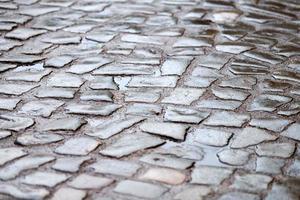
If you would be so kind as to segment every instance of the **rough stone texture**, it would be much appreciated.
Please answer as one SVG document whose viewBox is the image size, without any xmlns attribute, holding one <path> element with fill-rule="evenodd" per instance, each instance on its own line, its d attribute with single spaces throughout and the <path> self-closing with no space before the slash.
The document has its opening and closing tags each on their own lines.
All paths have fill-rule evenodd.
<svg viewBox="0 0 300 200">
<path fill-rule="evenodd" d="M 139 199 L 222 200 L 286 200 L 293 200 L 299 196 L 300 118 L 300 49 L 299 22 L 300 1 L 294 0 L 132 0 L 0 0 L 0 199 L 61 200 L 91 200 Z"/>
</svg>

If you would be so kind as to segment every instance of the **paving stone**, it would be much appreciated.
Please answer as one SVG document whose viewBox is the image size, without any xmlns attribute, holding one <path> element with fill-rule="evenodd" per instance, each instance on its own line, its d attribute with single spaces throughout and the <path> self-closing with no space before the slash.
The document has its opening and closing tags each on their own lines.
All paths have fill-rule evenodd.
<svg viewBox="0 0 300 200">
<path fill-rule="evenodd" d="M 19 113 L 31 115 L 35 116 L 39 116 L 48 117 L 57 109 L 65 103 L 63 101 L 53 100 L 41 100 L 39 101 L 32 101 L 27 103 L 23 105 L 19 112 Z"/>
<path fill-rule="evenodd" d="M 206 90 L 201 89 L 187 88 L 175 88 L 170 94 L 170 95 L 163 98 L 161 102 L 164 103 L 174 104 L 189 105 L 194 101 L 198 99 L 202 96 L 205 91 Z"/>
<path fill-rule="evenodd" d="M 98 147 L 100 143 L 97 141 L 91 138 L 87 137 L 78 137 L 76 138 L 72 138 L 68 140 L 62 145 L 58 147 L 55 149 L 55 153 L 62 154 L 72 155 L 76 155 L 81 156 L 89 154 L 90 152 L 94 150 Z"/>
<path fill-rule="evenodd" d="M 65 32 L 56 32 L 58 33 L 53 34 L 55 33 L 44 34 L 44 39 L 43 37 L 42 42 L 48 43 L 61 45 L 68 44 L 79 44 L 81 40 L 81 37 L 73 33 Z"/>
<path fill-rule="evenodd" d="M 283 159 L 272 158 L 264 157 L 258 157 L 256 163 L 256 172 L 260 172 L 270 174 L 281 174 L 281 169 L 284 165 L 285 163 Z"/>
<path fill-rule="evenodd" d="M 0 115 L 0 129 L 16 131 L 24 130 L 29 127 L 33 125 L 34 124 L 34 120 L 30 118 L 22 117 L 13 116 L 7 115 Z"/>
<path fill-rule="evenodd" d="M 298 159 L 294 160 L 294 162 L 288 167 L 287 172 L 287 173 L 289 176 L 298 177 L 300 176 L 300 160 Z"/>
<path fill-rule="evenodd" d="M 120 105 L 112 104 L 105 104 L 101 105 L 97 104 L 96 105 L 84 104 L 69 104 L 65 109 L 68 114 L 79 114 L 83 115 L 83 114 L 87 115 L 104 116 L 110 115 L 112 113 L 121 107 Z"/>
<path fill-rule="evenodd" d="M 179 200 L 183 200 L 187 199 L 192 200 L 202 200 L 203 198 L 204 197 L 212 192 L 212 189 L 206 186 L 191 186 L 189 187 L 188 187 L 182 191 L 175 195 L 174 199 Z"/>
<path fill-rule="evenodd" d="M 250 157 L 250 153 L 248 151 L 236 149 L 224 149 L 217 153 L 217 156 L 220 162 L 230 165 L 236 166 L 240 166 L 246 164 L 248 161 Z"/>
<path fill-rule="evenodd" d="M 7 148 L 1 148 L 0 151 L 0 166 L 1 166 L 11 161 L 24 156 L 28 154 L 23 148 L 11 147 Z"/>
<path fill-rule="evenodd" d="M 173 169 L 163 168 L 150 168 L 143 174 L 139 176 L 140 179 L 145 180 L 152 180 L 162 182 L 167 184 L 176 185 L 181 184 L 185 181 L 186 177 L 185 174 L 184 174 L 179 171 Z"/>
<path fill-rule="evenodd" d="M 231 186 L 230 187 L 234 189 L 242 190 L 252 192 L 260 192 L 266 189 L 267 189 L 268 185 L 272 180 L 273 179 L 269 176 L 258 174 L 246 174 L 244 175 L 239 175 L 235 176 L 235 180 Z"/>
<path fill-rule="evenodd" d="M 138 197 L 145 198 L 158 198 L 164 193 L 168 190 L 166 187 L 161 186 L 142 182 L 129 180 L 125 180 L 120 182 L 117 185 L 114 190 L 115 192 L 124 194 L 131 195 Z"/>
<path fill-rule="evenodd" d="M 60 55 L 62 56 L 57 56 L 50 58 L 45 61 L 45 66 L 48 67 L 61 68 L 70 63 L 75 59 L 71 56 L 65 55 Z"/>
<path fill-rule="evenodd" d="M 93 171 L 97 173 L 108 174 L 116 175 L 120 176 L 129 177 L 133 176 L 141 167 L 140 165 L 132 162 L 124 161 L 109 159 L 102 159 L 98 161 L 89 166 Z"/>
<path fill-rule="evenodd" d="M 194 123 L 198 124 L 199 123 L 208 117 L 210 113 L 205 111 L 202 111 L 195 109 L 179 108 L 171 106 L 168 106 L 165 112 L 164 117 L 164 121 L 179 122 Z"/>
<path fill-rule="evenodd" d="M 32 63 L 38 61 L 40 61 L 44 59 L 44 57 L 40 56 L 29 55 L 19 54 L 6 54 L 5 56 L 1 56 L 0 58 L 0 62 L 8 63 L 12 63 L 25 64 Z"/>
<path fill-rule="evenodd" d="M 55 74 L 55 75 L 48 79 L 47 84 L 48 86 L 59 87 L 64 87 L 77 88 L 81 86 L 84 82 L 83 79 L 78 76 L 65 73 L 58 73 L 60 74 Z"/>
<path fill-rule="evenodd" d="M 192 140 L 190 143 L 192 144 L 189 144 L 189 139 L 192 137 L 190 137 L 186 139 L 187 143 L 181 143 L 179 144 L 175 142 L 169 141 L 168 141 L 163 145 L 157 148 L 155 151 L 157 153 L 165 155 L 172 155 L 182 158 L 194 160 L 202 160 L 204 156 L 205 153 L 202 148 L 193 143 Z"/>
<path fill-rule="evenodd" d="M 289 188 L 281 185 L 276 184 L 272 186 L 272 190 L 268 193 L 265 199 L 268 200 L 295 200 L 299 197 L 296 196 L 298 195 L 289 190 Z"/>
<path fill-rule="evenodd" d="M 137 77 L 133 77 L 127 85 L 129 87 L 149 87 L 153 88 L 160 87 L 167 87 L 174 88 L 176 85 L 178 78 L 177 76 L 173 76 L 155 77 L 141 77 L 135 76 Z"/>
<path fill-rule="evenodd" d="M 197 107 L 201 108 L 212 109 L 232 110 L 234 110 L 241 106 L 242 104 L 241 102 L 237 101 L 233 101 L 225 100 L 227 101 L 221 100 L 201 100 L 198 104 L 197 102 Z"/>
<path fill-rule="evenodd" d="M 22 99 L 14 98 L 0 98 L 0 109 L 5 110 L 9 110 L 11 111 L 15 109 L 17 105 L 21 100 Z"/>
<path fill-rule="evenodd" d="M 145 75 L 149 74 L 150 75 L 154 73 L 154 70 L 152 66 L 142 64 L 140 65 L 135 65 L 140 63 L 138 63 L 134 64 L 111 64 L 104 66 L 99 69 L 97 69 L 94 71 L 93 72 L 94 75 Z"/>
<path fill-rule="evenodd" d="M 82 125 L 86 123 L 86 121 L 81 118 L 72 117 L 68 117 L 66 118 L 53 118 L 48 120 L 47 123 L 40 126 L 39 127 L 40 130 L 43 131 L 75 131 L 81 127 Z"/>
<path fill-rule="evenodd" d="M 140 128 L 141 130 L 152 134 L 164 136 L 179 140 L 184 140 L 186 134 L 187 126 L 180 124 L 165 122 L 143 122 L 140 126 Z"/>
<path fill-rule="evenodd" d="M 67 180 L 70 176 L 65 174 L 60 173 L 46 172 L 38 172 L 40 171 L 27 175 L 23 178 L 20 181 L 23 183 L 31 185 L 38 185 L 42 186 L 53 187 Z"/>
<path fill-rule="evenodd" d="M 190 76 L 192 77 L 190 77 L 184 82 L 184 86 L 200 88 L 204 88 L 209 87 L 215 80 L 216 82 L 216 78 L 206 77 Z"/>
<path fill-rule="evenodd" d="M 188 138 L 188 139 L 192 141 L 196 144 L 198 143 L 207 145 L 212 146 L 220 146 L 218 147 L 226 146 L 228 143 L 233 134 L 229 132 L 226 132 L 212 129 L 200 128 L 201 129 L 196 129 L 192 132 L 189 133 Z"/>
<path fill-rule="evenodd" d="M 35 155 L 30 155 L 32 156 L 27 156 L 16 161 L 10 164 L 5 166 L 4 168 L 0 169 L 0 179 L 5 180 L 13 179 L 14 178 L 18 176 L 21 172 L 26 170 L 38 168 L 38 167 L 54 160 L 55 160 L 55 157 L 51 156 Z"/>
<path fill-rule="evenodd" d="M 69 200 L 80 200 L 84 199 L 87 195 L 86 191 L 82 190 L 75 189 L 67 187 L 62 187 L 64 188 L 61 188 L 56 191 L 51 199 L 52 200 L 58 200 L 62 199 Z"/>
<path fill-rule="evenodd" d="M 76 90 L 68 88 L 60 88 L 48 87 L 44 87 L 36 90 L 35 95 L 36 97 L 43 98 L 63 98 L 70 99 L 74 98 Z"/>
<path fill-rule="evenodd" d="M 100 189 L 109 185 L 114 182 L 113 181 L 112 179 L 96 176 L 94 176 L 86 174 L 81 174 L 78 176 L 70 182 L 67 184 L 70 186 L 79 189 Z"/>
<path fill-rule="evenodd" d="M 11 136 L 13 134 L 9 131 L 0 131 L 0 139 L 4 139 Z"/>
<path fill-rule="evenodd" d="M 5 37 L 15 39 L 22 40 L 26 40 L 34 36 L 35 36 L 48 32 L 44 30 L 33 29 L 27 28 L 18 28 L 16 29 L 12 30 L 14 31 L 8 32 L 5 36 Z"/>
<path fill-rule="evenodd" d="M 227 52 L 225 53 L 239 54 L 243 52 L 248 51 L 254 48 L 254 46 L 249 43 L 235 42 L 223 42 L 225 43 L 218 44 L 217 43 L 216 48 L 218 51 Z"/>
<path fill-rule="evenodd" d="M 262 94 L 255 98 L 252 103 L 249 107 L 248 110 L 251 111 L 264 111 L 271 112 L 275 110 L 279 106 L 289 102 L 293 99 L 291 98 L 286 96 L 276 95 L 266 94 Z"/>
<path fill-rule="evenodd" d="M 35 132 L 33 133 L 25 133 L 21 135 L 16 139 L 15 143 L 25 146 L 42 145 L 49 144 L 53 143 L 58 142 L 64 139 L 64 137 L 56 134 L 48 133 L 43 133 Z"/>
<path fill-rule="evenodd" d="M 295 143 L 264 143 L 266 144 L 261 144 L 257 145 L 255 150 L 256 152 L 259 156 L 267 156 L 284 158 L 288 158 L 292 156 L 295 151 Z"/>
<path fill-rule="evenodd" d="M 54 169 L 59 171 L 72 173 L 80 171 L 79 170 L 81 165 L 85 162 L 90 160 L 90 157 L 64 157 L 62 158 L 58 158 L 55 163 L 52 167 Z"/>
<path fill-rule="evenodd" d="M 32 66 L 22 66 L 15 69 L 5 76 L 5 79 L 11 81 L 23 81 L 34 82 L 38 82 L 44 77 L 48 75 L 52 72 L 52 70 L 43 68 L 43 64 L 39 63 Z"/>
<path fill-rule="evenodd" d="M 263 142 L 276 140 L 279 137 L 270 134 L 265 131 L 261 129 L 247 127 L 243 129 L 241 133 L 237 134 L 237 135 L 233 140 L 231 144 L 231 147 L 234 148 L 241 148 L 259 144 Z"/>
<path fill-rule="evenodd" d="M 257 119 L 253 119 L 248 123 L 252 126 L 253 126 L 257 127 L 262 128 L 276 132 L 280 132 L 284 130 L 292 121 L 283 119 L 269 118 L 255 118 Z"/>
<path fill-rule="evenodd" d="M 300 75 L 298 73 L 287 71 L 282 70 L 280 71 L 276 71 L 273 73 L 273 77 L 276 79 L 281 80 L 286 80 L 295 82 L 299 83 L 300 81 Z"/>
<path fill-rule="evenodd" d="M 210 68 L 219 69 L 220 69 L 228 62 L 229 58 L 226 54 L 222 53 L 215 52 L 217 53 L 212 53 L 208 55 L 202 56 L 201 57 L 199 61 L 200 62 L 197 62 L 198 65 Z"/>
<path fill-rule="evenodd" d="M 237 199 L 250 200 L 258 200 L 261 198 L 258 195 L 249 193 L 241 192 L 230 192 L 225 194 L 224 194 L 217 200 L 233 200 Z"/>
<path fill-rule="evenodd" d="M 107 147 L 100 151 L 100 154 L 113 157 L 119 158 L 125 156 L 126 156 L 137 151 L 153 147 L 160 145 L 164 143 L 164 140 L 160 139 L 160 138 L 143 133 L 138 132 L 136 133 L 122 136 L 113 143 L 111 145 L 107 145 Z"/>
<path fill-rule="evenodd" d="M 232 170 L 224 168 L 213 167 L 205 166 L 199 166 L 194 169 L 191 175 L 192 177 L 191 183 L 200 184 L 211 184 L 216 185 L 221 184 L 222 180 L 223 181 L 230 176 L 233 172 Z"/>
<path fill-rule="evenodd" d="M 162 75 L 182 75 L 184 73 L 191 62 L 191 59 L 185 58 L 169 58 L 162 64 L 161 69 Z"/>
<path fill-rule="evenodd" d="M 113 100 L 113 94 L 109 91 L 103 91 L 97 90 L 99 91 L 86 91 L 81 94 L 80 99 L 83 101 L 101 101 L 112 102 Z"/>
<path fill-rule="evenodd" d="M 1 47 L 0 48 L 1 51 L 8 51 L 15 47 L 22 46 L 22 43 L 18 41 L 6 39 L 1 37 L 0 40 Z M 0 71 L 9 69 L 9 66 L 13 66 L 11 65 L 5 65 L 7 66 L 2 66 L 0 67 Z"/>
<path fill-rule="evenodd" d="M 156 91 L 148 90 L 130 91 L 126 91 L 124 99 L 125 102 L 140 102 L 153 103 L 157 101 L 160 97 L 160 92 Z"/>
<path fill-rule="evenodd" d="M 23 7 L 23 9 L 20 9 L 19 12 L 20 14 L 32 16 L 36 17 L 42 15 L 53 12 L 60 10 L 60 8 L 58 7 L 53 7 L 38 5 L 34 6 L 28 7 Z"/>
<path fill-rule="evenodd" d="M 175 43 L 173 45 L 174 48 L 187 47 L 211 47 L 212 45 L 212 41 L 206 38 L 196 38 L 198 39 L 192 38 L 182 37 L 175 41 Z"/>
<path fill-rule="evenodd" d="M 114 90 L 118 89 L 118 88 L 112 77 L 106 77 L 104 76 L 100 77 L 99 76 L 95 77 L 95 78 L 91 80 L 89 87 L 92 89 L 96 90 L 103 89 L 110 89 Z"/>
<path fill-rule="evenodd" d="M 162 107 L 158 105 L 151 104 L 135 103 L 131 105 L 128 105 L 126 109 L 126 114 L 129 115 L 139 116 L 146 117 L 159 115 L 162 111 Z"/>
<path fill-rule="evenodd" d="M 22 84 L 24 85 L 9 83 L 5 84 L 1 84 L 0 87 L 0 94 L 15 95 L 21 95 L 31 90 L 36 87 L 38 86 L 36 85 L 26 85 Z"/>
<path fill-rule="evenodd" d="M 112 62 L 114 60 L 110 60 L 112 59 L 96 56 L 98 57 L 88 57 L 78 61 L 78 62 L 73 64 L 67 71 L 68 72 L 76 74 L 82 74 L 90 72 L 102 66 Z"/>
<path fill-rule="evenodd" d="M 21 188 L 17 186 L 5 183 L 1 183 L 0 188 L 0 193 L 5 194 L 6 194 L 13 197 L 14 198 L 21 199 L 36 200 L 45 198 L 50 192 L 47 190 L 43 188 L 35 188 L 22 186 L 22 188 Z"/>
<path fill-rule="evenodd" d="M 248 121 L 250 120 L 250 116 L 246 114 L 239 114 L 231 112 L 221 111 L 223 112 L 220 112 L 212 113 L 209 118 L 204 121 L 205 126 L 206 125 L 213 126 L 221 126 L 236 127 L 240 127 Z"/>
<path fill-rule="evenodd" d="M 217 97 L 222 99 L 231 100 L 235 100 L 242 101 L 246 99 L 250 94 L 247 92 L 240 91 L 227 88 L 215 88 L 217 89 L 212 89 L 212 93 Z"/>
<path fill-rule="evenodd" d="M 178 158 L 177 156 L 171 155 L 166 155 L 154 153 L 155 154 L 147 154 L 140 158 L 140 161 L 150 164 L 159 166 L 163 167 L 167 167 L 177 169 L 186 169 L 193 165 L 193 161 L 186 159 Z"/>
<path fill-rule="evenodd" d="M 146 36 L 134 34 L 127 34 L 121 37 L 121 41 L 127 42 L 138 43 L 150 44 L 157 45 L 163 45 L 163 43 L 160 39 L 159 37 L 151 36 Z"/>
<path fill-rule="evenodd" d="M 256 84 L 257 80 L 256 78 L 252 77 L 236 77 L 225 80 L 221 81 L 222 82 L 218 85 L 222 87 L 238 88 L 242 89 L 251 90 L 254 85 Z"/>
<path fill-rule="evenodd" d="M 300 129 L 300 125 L 299 123 L 295 123 L 291 125 L 286 129 L 286 130 L 281 133 L 281 135 L 295 140 L 300 141 L 300 137 L 298 133 Z"/>
<path fill-rule="evenodd" d="M 87 135 L 97 137 L 101 139 L 106 139 L 111 137 L 121 132 L 125 129 L 127 129 L 145 119 L 141 117 L 130 117 L 123 119 L 111 120 L 104 122 L 94 128 L 96 129 L 91 133 L 86 133 Z"/>
</svg>

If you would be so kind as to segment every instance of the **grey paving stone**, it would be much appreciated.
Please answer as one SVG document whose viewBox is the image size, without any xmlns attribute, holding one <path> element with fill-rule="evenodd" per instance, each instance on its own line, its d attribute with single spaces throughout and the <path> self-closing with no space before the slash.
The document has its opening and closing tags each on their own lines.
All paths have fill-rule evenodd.
<svg viewBox="0 0 300 200">
<path fill-rule="evenodd" d="M 0 131 L 0 139 L 4 139 L 11 136 L 13 134 L 9 131 Z"/>
<path fill-rule="evenodd" d="M 139 179 L 144 180 L 151 180 L 160 182 L 172 185 L 177 185 L 181 184 L 185 181 L 186 177 L 185 174 L 179 171 L 173 169 L 163 168 L 150 168 L 143 174 L 139 176 Z"/>
<path fill-rule="evenodd" d="M 26 40 L 34 36 L 36 36 L 47 32 L 46 30 L 42 30 L 27 28 L 18 28 L 16 29 L 12 30 L 14 31 L 8 32 L 5 36 L 5 37 L 15 39 L 22 40 Z"/>
<path fill-rule="evenodd" d="M 14 178 L 18 176 L 21 172 L 26 170 L 33 169 L 37 168 L 42 165 L 52 161 L 55 160 L 55 157 L 51 156 L 35 155 L 30 155 L 32 156 L 27 156 L 16 161 L 10 164 L 5 166 L 4 168 L 0 169 L 0 178 L 3 180 L 9 180 Z"/>
<path fill-rule="evenodd" d="M 38 89 L 37 89 L 35 93 L 35 96 L 39 98 L 63 98 L 70 99 L 74 98 L 76 91 L 76 90 L 68 88 L 63 88 L 47 87 L 43 87 Z"/>
<path fill-rule="evenodd" d="M 289 102 L 293 99 L 292 98 L 285 96 L 278 95 L 262 94 L 255 98 L 252 103 L 249 107 L 248 110 L 251 111 L 264 111 L 271 112 L 275 110 L 279 106 Z"/>
<path fill-rule="evenodd" d="M 250 200 L 258 200 L 261 198 L 258 195 L 249 193 L 241 192 L 230 192 L 225 194 L 224 194 L 217 200 L 233 200 L 237 199 Z"/>
<path fill-rule="evenodd" d="M 5 83 L 7 84 L 1 84 L 0 87 L 0 94 L 15 95 L 21 95 L 33 89 L 34 88 L 35 88 L 39 85 L 25 85 L 9 83 Z"/>
<path fill-rule="evenodd" d="M 196 129 L 188 134 L 188 140 L 196 144 L 198 143 L 207 145 L 212 146 L 220 146 L 218 147 L 226 146 L 228 143 L 233 134 L 229 132 L 221 131 L 212 129 L 200 128 L 201 129 Z"/>
<path fill-rule="evenodd" d="M 30 118 L 14 116 L 6 115 L 0 115 L 0 128 L 5 130 L 9 130 L 16 131 L 24 130 L 29 127 L 33 125 L 34 124 L 34 120 Z"/>
<path fill-rule="evenodd" d="M 174 196 L 174 199 L 179 200 L 183 200 L 187 199 L 194 200 L 202 200 L 204 197 L 212 192 L 212 189 L 206 186 L 190 186 L 186 188 L 185 189 Z"/>
<path fill-rule="evenodd" d="M 162 75 L 182 75 L 184 73 L 191 62 L 191 59 L 185 58 L 169 58 L 162 64 L 161 69 Z"/>
<path fill-rule="evenodd" d="M 166 167 L 178 169 L 186 169 L 190 167 L 194 162 L 188 159 L 178 158 L 177 156 L 171 155 L 166 155 L 154 153 L 155 154 L 147 154 L 140 158 L 140 161 L 150 164 L 159 166 L 164 167 Z"/>
<path fill-rule="evenodd" d="M 231 144 L 231 147 L 234 148 L 242 148 L 254 145 L 256 145 L 263 142 L 276 140 L 279 137 L 270 134 L 265 131 L 261 129 L 247 127 L 243 129 L 241 133 L 237 134 L 237 135 L 233 140 Z"/>
<path fill-rule="evenodd" d="M 164 193 L 168 190 L 166 187 L 161 186 L 148 183 L 141 182 L 137 181 L 127 180 L 123 180 L 125 181 L 122 181 L 116 186 L 114 190 L 115 192 L 124 194 L 131 195 L 142 198 L 158 198 Z"/>
<path fill-rule="evenodd" d="M 70 186 L 79 189 L 100 189 L 109 185 L 114 182 L 113 181 L 112 179 L 96 176 L 94 176 L 86 174 L 81 174 L 78 176 L 70 182 L 67 184 Z"/>
<path fill-rule="evenodd" d="M 300 160 L 298 159 L 294 160 L 294 162 L 288 167 L 287 172 L 287 173 L 289 176 L 298 177 L 300 176 Z"/>
<path fill-rule="evenodd" d="M 66 106 L 66 112 L 70 114 L 79 114 L 83 115 L 83 114 L 87 115 L 104 116 L 110 115 L 112 113 L 121 107 L 121 105 L 111 104 L 106 104 L 102 105 L 96 104 L 97 105 L 85 104 L 70 104 Z"/>
<path fill-rule="evenodd" d="M 18 144 L 25 146 L 42 145 L 49 144 L 53 143 L 58 142 L 64 139 L 64 137 L 57 134 L 49 133 L 43 133 L 35 132 L 33 133 L 25 133 L 21 135 L 18 137 L 17 138 L 15 142 Z"/>
<path fill-rule="evenodd" d="M 140 127 L 141 130 L 152 134 L 164 136 L 179 140 L 184 140 L 186 133 L 187 128 L 188 130 L 188 126 L 180 124 L 173 123 L 167 122 L 151 122 L 146 121 L 141 124 Z"/>
<path fill-rule="evenodd" d="M 71 67 L 66 71 L 68 72 L 76 74 L 82 74 L 90 72 L 102 66 L 112 62 L 114 60 L 112 60 L 108 58 L 102 57 L 96 56 L 98 57 L 89 57 L 79 60 L 75 63 L 71 65 Z"/>
<path fill-rule="evenodd" d="M 235 90 L 227 88 L 215 88 L 217 89 L 212 89 L 212 93 L 216 96 L 222 99 L 231 100 L 235 100 L 242 101 L 246 99 L 250 94 L 248 92 L 238 91 L 240 90 Z"/>
<path fill-rule="evenodd" d="M 157 101 L 160 97 L 161 96 L 159 91 L 155 91 L 149 90 L 143 89 L 145 90 L 131 91 L 126 91 L 125 94 L 124 101 L 127 102 L 138 102 L 153 103 Z"/>
<path fill-rule="evenodd" d="M 218 44 L 217 43 L 216 48 L 218 51 L 227 52 L 225 53 L 239 54 L 243 52 L 248 51 L 254 48 L 255 46 L 249 43 L 235 42 L 223 42 L 225 43 Z"/>
<path fill-rule="evenodd" d="M 40 171 L 27 175 L 23 178 L 20 181 L 23 183 L 31 185 L 38 185 L 42 186 L 53 187 L 63 182 L 69 178 L 71 176 L 64 174 L 60 173 L 46 172 L 38 172 Z"/>
<path fill-rule="evenodd" d="M 27 103 L 22 106 L 19 112 L 20 113 L 29 115 L 38 116 L 48 117 L 56 110 L 65 103 L 63 101 L 53 100 L 41 100 L 39 101 L 32 101 Z"/>
<path fill-rule="evenodd" d="M 189 105 L 194 101 L 198 100 L 203 94 L 206 91 L 203 89 L 185 88 L 175 88 L 169 95 L 163 98 L 161 102 L 164 103 L 172 104 Z"/>
<path fill-rule="evenodd" d="M 283 119 L 269 118 L 256 118 L 254 119 L 253 119 L 248 123 L 252 126 L 258 127 L 277 132 L 280 132 L 284 130 L 292 121 Z"/>
<path fill-rule="evenodd" d="M 35 188 L 24 186 L 21 188 L 11 184 L 3 183 L 0 186 L 0 193 L 6 194 L 13 197 L 13 198 L 26 199 L 30 200 L 31 199 L 36 200 L 45 198 L 50 192 L 47 190 L 43 188 Z"/>
<path fill-rule="evenodd" d="M 270 174 L 281 174 L 281 170 L 285 163 L 283 159 L 274 158 L 262 157 L 258 157 L 256 161 L 256 172 L 260 172 Z"/>
<path fill-rule="evenodd" d="M 232 110 L 234 110 L 241 106 L 242 104 L 242 103 L 238 101 L 224 100 L 202 100 L 197 103 L 197 107 L 201 108 L 212 109 Z"/>
<path fill-rule="evenodd" d="M 291 125 L 286 129 L 286 130 L 281 133 L 281 135 L 298 141 L 300 140 L 300 137 L 298 133 L 300 129 L 300 125 L 299 123 L 295 123 Z"/>
<path fill-rule="evenodd" d="M 135 132 L 137 133 L 122 136 L 113 143 L 100 151 L 100 154 L 104 155 L 118 158 L 129 155 L 137 151 L 157 146 L 164 143 L 164 140 L 160 139 L 160 138 L 143 133 L 139 132 Z"/>
<path fill-rule="evenodd" d="M 69 199 L 76 200 L 80 200 L 84 199 L 87 195 L 87 192 L 83 190 L 80 190 L 67 187 L 62 187 L 64 188 L 60 188 L 56 191 L 51 199 L 52 200 Z"/>
<path fill-rule="evenodd" d="M 11 111 L 15 109 L 17 105 L 21 100 L 22 99 L 16 98 L 0 98 L 0 109 L 5 110 L 9 110 Z"/>
<path fill-rule="evenodd" d="M 194 39 L 196 38 L 180 37 L 173 45 L 173 47 L 177 48 L 184 47 L 211 47 L 212 45 L 212 41 L 206 38 L 200 38 Z"/>
<path fill-rule="evenodd" d="M 155 116 L 159 115 L 162 111 L 162 107 L 160 105 L 150 104 L 139 103 L 135 103 L 131 105 L 128 105 L 126 109 L 126 114 L 129 115 L 140 116 L 144 117 Z"/>
<path fill-rule="evenodd" d="M 84 80 L 78 76 L 70 74 L 64 73 L 58 73 L 60 74 L 56 74 L 48 79 L 47 84 L 49 86 L 58 87 L 62 87 L 77 88 L 81 86 L 84 82 Z"/>
<path fill-rule="evenodd" d="M 94 131 L 90 133 L 86 133 L 87 135 L 97 137 L 101 139 L 106 139 L 111 137 L 121 132 L 125 129 L 129 128 L 145 119 L 141 117 L 130 117 L 123 119 L 111 120 L 104 122 L 97 126 Z"/>
<path fill-rule="evenodd" d="M 46 124 L 42 125 L 40 125 L 38 129 L 39 129 L 42 131 L 75 131 L 80 128 L 80 127 L 86 123 L 86 121 L 81 118 L 73 117 L 69 117 L 65 118 L 53 118 L 48 120 Z"/>
<path fill-rule="evenodd" d="M 230 165 L 237 166 L 245 165 L 248 161 L 250 158 L 250 154 L 248 151 L 236 149 L 224 149 L 217 153 L 217 154 L 219 161 L 226 164 Z"/>
<path fill-rule="evenodd" d="M 97 173 L 108 174 L 109 174 L 127 177 L 132 177 L 141 167 L 141 165 L 137 164 L 132 162 L 124 161 L 109 159 L 101 159 L 89 166 L 87 167 L 90 168 L 95 172 Z"/>
<path fill-rule="evenodd" d="M 258 174 L 247 174 L 243 175 L 239 175 L 235 176 L 235 180 L 231 186 L 230 187 L 234 189 L 237 189 L 246 191 L 253 192 L 257 193 L 266 189 L 267 189 L 268 185 L 272 180 L 273 179 L 269 176 Z"/>
<path fill-rule="evenodd" d="M 75 137 L 77 138 L 72 138 L 68 140 L 62 145 L 58 147 L 55 149 L 55 153 L 62 154 L 70 155 L 74 155 L 83 156 L 88 154 L 92 151 L 96 149 L 100 144 L 100 142 L 89 137 Z"/>
<path fill-rule="evenodd" d="M 92 158 L 88 157 L 61 157 L 63 158 L 59 158 L 56 160 L 54 165 L 52 165 L 52 168 L 59 171 L 65 172 L 74 173 L 79 171 L 81 165 L 85 162 L 89 161 Z"/>
<path fill-rule="evenodd" d="M 62 56 L 57 56 L 50 58 L 45 61 L 45 66 L 48 67 L 61 68 L 70 63 L 75 59 L 71 56 L 65 55 L 60 55 Z"/>
<path fill-rule="evenodd" d="M 174 88 L 176 85 L 178 78 L 177 76 L 173 76 L 155 77 L 141 77 L 135 76 L 137 77 L 133 77 L 127 85 L 129 87 L 149 87 L 153 88 L 160 87 L 167 87 Z"/>
<path fill-rule="evenodd" d="M 164 117 L 164 121 L 178 122 L 193 123 L 197 124 L 199 123 L 208 117 L 210 113 L 205 111 L 201 111 L 196 109 L 184 108 L 178 108 L 174 106 L 168 106 L 166 110 L 165 111 Z"/>
<path fill-rule="evenodd" d="M 220 111 L 222 112 L 216 112 L 211 114 L 208 119 L 207 118 L 204 122 L 205 125 L 214 126 L 221 126 L 236 127 L 240 127 L 244 124 L 250 120 L 250 116 L 246 114 L 241 114 L 230 112 L 224 111 Z"/>
<path fill-rule="evenodd" d="M 9 147 L 7 148 L 1 148 L 0 151 L 0 166 L 1 166 L 7 163 L 8 162 L 9 162 L 16 159 L 27 155 L 28 153 L 22 148 L 13 147 Z"/>
<path fill-rule="evenodd" d="M 192 177 L 191 183 L 198 184 L 205 184 L 212 185 L 210 184 L 216 185 L 221 184 L 222 180 L 223 181 L 230 176 L 233 172 L 231 169 L 222 168 L 206 166 L 199 166 L 194 169 L 191 175 Z"/>
<path fill-rule="evenodd" d="M 238 88 L 242 89 L 251 90 L 254 85 L 256 84 L 257 80 L 255 77 L 251 77 L 247 76 L 249 77 L 236 77 L 221 81 L 219 85 L 219 86 L 223 87 Z"/>
<path fill-rule="evenodd" d="M 288 158 L 292 156 L 295 151 L 296 147 L 295 148 L 295 143 L 264 143 L 266 144 L 261 144 L 257 145 L 255 149 L 256 153 L 260 156 L 268 156 L 284 158 Z"/>
<path fill-rule="evenodd" d="M 269 192 L 268 193 L 265 199 L 268 200 L 296 200 L 298 197 L 298 195 L 292 192 L 288 187 L 276 184 L 272 186 L 272 190 Z"/>
<path fill-rule="evenodd" d="M 80 99 L 83 101 L 101 101 L 112 102 L 113 100 L 113 96 L 112 92 L 104 90 L 105 91 L 101 91 L 99 90 L 95 91 L 91 90 L 92 91 L 86 91 L 81 94 Z"/>
</svg>

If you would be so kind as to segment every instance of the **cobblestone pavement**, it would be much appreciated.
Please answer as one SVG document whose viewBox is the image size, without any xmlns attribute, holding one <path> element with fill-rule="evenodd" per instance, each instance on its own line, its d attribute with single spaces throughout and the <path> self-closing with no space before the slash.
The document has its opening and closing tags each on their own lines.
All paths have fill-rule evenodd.
<svg viewBox="0 0 300 200">
<path fill-rule="evenodd" d="M 300 28 L 300 0 L 294 0 L 223 0 L 0 0 L 0 64 L 0 199 L 103 200 L 171 199 L 188 200 L 300 200 L 300 77 Z"/>
</svg>

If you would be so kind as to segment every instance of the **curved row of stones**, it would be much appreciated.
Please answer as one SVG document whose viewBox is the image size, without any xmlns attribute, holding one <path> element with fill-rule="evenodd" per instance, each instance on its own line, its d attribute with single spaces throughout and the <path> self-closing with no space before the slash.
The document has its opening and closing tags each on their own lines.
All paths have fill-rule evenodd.
<svg viewBox="0 0 300 200">
<path fill-rule="evenodd" d="M 212 0 L 77 0 L 0 0 L 0 63 L 0 199 L 37 199 L 66 200 L 97 199 L 101 200 L 126 199 L 165 199 L 196 200 L 207 199 L 230 200 L 240 199 L 247 200 L 297 200 L 300 195 L 300 152 L 299 148 L 300 134 L 300 60 L 297 56 L 300 52 L 299 26 L 300 6 L 299 1 L 259 0 L 218 1 Z"/>
</svg>

